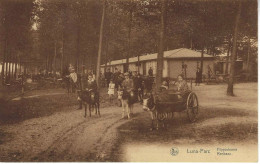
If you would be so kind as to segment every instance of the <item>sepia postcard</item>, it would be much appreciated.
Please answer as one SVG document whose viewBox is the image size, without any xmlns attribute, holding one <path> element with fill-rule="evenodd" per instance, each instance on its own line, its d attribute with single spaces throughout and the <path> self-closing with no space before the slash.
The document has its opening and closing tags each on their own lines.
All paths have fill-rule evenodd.
<svg viewBox="0 0 260 164">
<path fill-rule="evenodd" d="M 0 0 L 0 162 L 258 162 L 258 0 L 253 0 Z"/>
</svg>

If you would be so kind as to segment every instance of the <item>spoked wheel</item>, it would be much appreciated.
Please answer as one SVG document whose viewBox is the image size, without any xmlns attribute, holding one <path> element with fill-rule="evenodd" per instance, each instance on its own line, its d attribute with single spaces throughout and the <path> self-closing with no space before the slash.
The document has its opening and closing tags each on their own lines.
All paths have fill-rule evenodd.
<svg viewBox="0 0 260 164">
<path fill-rule="evenodd" d="M 194 122 L 198 119 L 197 118 L 199 107 L 198 99 L 195 93 L 191 92 L 188 96 L 186 105 L 188 120 L 189 118 L 190 122 Z"/>
</svg>

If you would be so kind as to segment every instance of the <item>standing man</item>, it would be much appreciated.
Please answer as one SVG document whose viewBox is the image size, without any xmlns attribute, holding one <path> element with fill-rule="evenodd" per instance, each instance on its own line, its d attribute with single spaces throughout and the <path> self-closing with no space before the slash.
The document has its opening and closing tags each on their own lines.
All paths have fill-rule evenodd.
<svg viewBox="0 0 260 164">
<path fill-rule="evenodd" d="M 133 72 L 133 76 L 132 77 L 134 86 L 134 90 L 135 102 L 138 102 L 138 97 L 139 93 L 138 95 L 139 88 L 138 84 L 139 86 L 138 81 L 137 72 Z"/>
<path fill-rule="evenodd" d="M 199 86 L 201 82 L 201 79 L 202 75 L 200 69 L 201 68 L 197 68 L 196 75 L 196 81 L 194 82 L 196 82 L 195 86 Z"/>
<path fill-rule="evenodd" d="M 123 98 L 122 103 L 123 110 L 122 117 L 123 119 L 125 115 L 125 108 L 127 113 L 128 119 L 130 118 L 130 114 L 133 113 L 133 103 L 131 102 L 129 102 L 131 94 L 132 91 L 133 93 L 133 86 L 134 88 L 133 80 L 129 78 L 129 73 L 127 72 L 123 75 L 125 75 L 125 79 L 122 83 L 123 93 L 124 91 L 123 95 L 122 100 Z"/>
<path fill-rule="evenodd" d="M 147 76 L 144 80 L 144 84 L 145 92 L 151 92 L 152 91 L 153 81 L 153 77 L 149 76 Z"/>
<path fill-rule="evenodd" d="M 79 87 L 79 83 L 77 73 L 76 73 L 74 68 L 69 69 L 70 71 L 70 76 L 69 74 L 72 89 L 72 93 L 75 93 L 75 89 Z"/>
<path fill-rule="evenodd" d="M 143 99 L 143 91 L 144 89 L 143 84 L 143 80 L 139 72 L 137 75 L 136 81 L 136 85 L 138 96 L 139 101 L 142 103 Z"/>
<path fill-rule="evenodd" d="M 105 72 L 105 76 L 107 87 L 108 87 L 111 79 L 112 77 L 112 72 L 110 72 L 110 68 L 108 68 L 106 74 Z"/>
<path fill-rule="evenodd" d="M 119 79 L 118 81 L 120 73 L 117 68 L 115 68 L 115 72 L 113 76 L 113 80 L 115 84 L 115 87 L 118 91 L 119 81 L 118 83 Z"/>
<path fill-rule="evenodd" d="M 148 74 L 151 78 L 153 75 L 153 70 L 151 66 L 148 71 Z"/>
</svg>

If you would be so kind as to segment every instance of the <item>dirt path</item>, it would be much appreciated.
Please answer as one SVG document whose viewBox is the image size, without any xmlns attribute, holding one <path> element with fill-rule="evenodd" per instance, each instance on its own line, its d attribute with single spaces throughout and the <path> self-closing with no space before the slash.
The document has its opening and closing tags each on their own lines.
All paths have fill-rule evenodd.
<svg viewBox="0 0 260 164">
<path fill-rule="evenodd" d="M 175 119 L 171 121 L 167 130 L 149 131 L 150 123 L 150 118 L 149 113 L 143 111 L 141 105 L 135 105 L 135 115 L 131 120 L 121 119 L 121 108 L 109 105 L 104 103 L 101 109 L 101 117 L 95 116 L 84 118 L 84 110 L 75 110 L 78 106 L 69 106 L 51 115 L 38 118 L 33 118 L 14 124 L 5 124 L 0 127 L 0 161 L 160 161 L 164 154 L 163 161 L 175 161 L 168 152 L 172 145 L 177 145 L 180 149 L 184 144 L 188 147 L 216 145 L 220 144 L 224 145 L 231 144 L 233 146 L 238 143 L 251 146 L 257 144 L 257 127 L 258 123 L 257 112 L 257 83 L 251 85 L 245 84 L 240 84 L 235 86 L 236 97 L 229 97 L 225 96 L 225 92 L 226 86 L 222 85 L 206 86 L 195 87 L 194 90 L 199 97 L 200 105 L 200 113 L 198 121 L 192 124 L 187 121 L 187 117 L 185 112 L 175 114 Z M 160 152 L 163 146 L 166 154 Z M 252 147 L 253 150 L 258 147 Z"/>
<path fill-rule="evenodd" d="M 245 161 L 245 162 L 257 160 L 258 127 L 257 92 L 257 83 L 251 84 L 237 84 L 234 89 L 236 96 L 234 97 L 229 97 L 225 95 L 226 89 L 226 85 L 218 85 L 194 87 L 194 91 L 198 96 L 200 104 L 199 115 L 198 119 L 195 123 L 191 123 L 187 120 L 187 116 L 185 112 L 179 113 L 175 113 L 174 120 L 170 121 L 167 129 L 162 129 L 158 131 L 149 131 L 150 123 L 149 114 L 145 113 L 136 118 L 135 121 L 128 122 L 119 128 L 120 136 L 120 150 L 124 155 L 120 157 L 120 161 L 137 162 L 186 162 L 199 162 L 220 161 Z M 232 156 L 222 157 L 224 156 L 217 157 L 216 148 L 236 148 L 237 150 Z M 206 155 L 187 154 L 187 149 L 196 150 L 202 148 L 211 150 L 212 154 Z M 179 154 L 176 158 L 169 153 L 172 147 L 176 147 L 179 148 Z"/>
<path fill-rule="evenodd" d="M 61 112 L 47 117 L 31 119 L 25 121 L 20 124 L 11 125 L 7 125 L 0 127 L 0 131 L 6 134 L 4 144 L 0 144 L 0 157 L 1 161 L 109 161 L 113 160 L 111 154 L 116 144 L 117 137 L 117 127 L 129 121 L 126 119 L 121 119 L 121 108 L 117 107 L 101 108 L 101 117 L 94 115 L 91 117 L 83 118 L 84 110 L 78 110 L 68 113 L 69 112 L 63 113 Z"/>
</svg>

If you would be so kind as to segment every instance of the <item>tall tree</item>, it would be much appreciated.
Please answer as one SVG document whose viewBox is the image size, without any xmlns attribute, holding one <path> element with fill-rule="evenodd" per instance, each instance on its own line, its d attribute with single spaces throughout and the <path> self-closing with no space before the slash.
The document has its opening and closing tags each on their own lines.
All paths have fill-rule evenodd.
<svg viewBox="0 0 260 164">
<path fill-rule="evenodd" d="M 231 48 L 231 46 L 232 42 L 231 44 L 232 35 L 230 35 L 230 37 L 228 39 L 228 47 L 226 60 L 226 64 L 225 69 L 226 67 L 225 72 L 225 74 L 228 75 L 229 73 L 229 68 L 228 70 L 229 66 L 229 56 Z"/>
<path fill-rule="evenodd" d="M 231 57 L 231 67 L 229 79 L 227 91 L 227 95 L 232 96 L 234 96 L 233 89 L 234 80 L 235 76 L 235 64 L 237 56 L 236 53 L 237 55 L 237 45 L 238 29 L 239 23 L 241 11 L 241 3 L 243 2 L 239 1 L 238 3 L 239 3 L 237 8 L 237 12 L 235 20 L 234 30 L 232 50 Z"/>
<path fill-rule="evenodd" d="M 163 64 L 164 48 L 164 39 L 165 25 L 165 21 L 166 5 L 166 0 L 162 0 L 161 3 L 161 18 L 160 33 L 159 44 L 159 48 L 157 60 L 157 66 L 156 83 L 156 87 L 158 91 L 160 87 L 161 86 L 163 70 Z"/>
<path fill-rule="evenodd" d="M 106 2 L 107 1 L 103 0 L 103 6 L 102 15 L 100 27 L 99 40 L 98 55 L 97 61 L 96 74 L 96 80 L 98 85 L 98 89 L 100 84 L 100 82 L 99 84 L 100 72 L 100 66 L 101 58 L 102 48 L 103 34 L 103 30 L 105 15 L 106 6 Z"/>
</svg>

